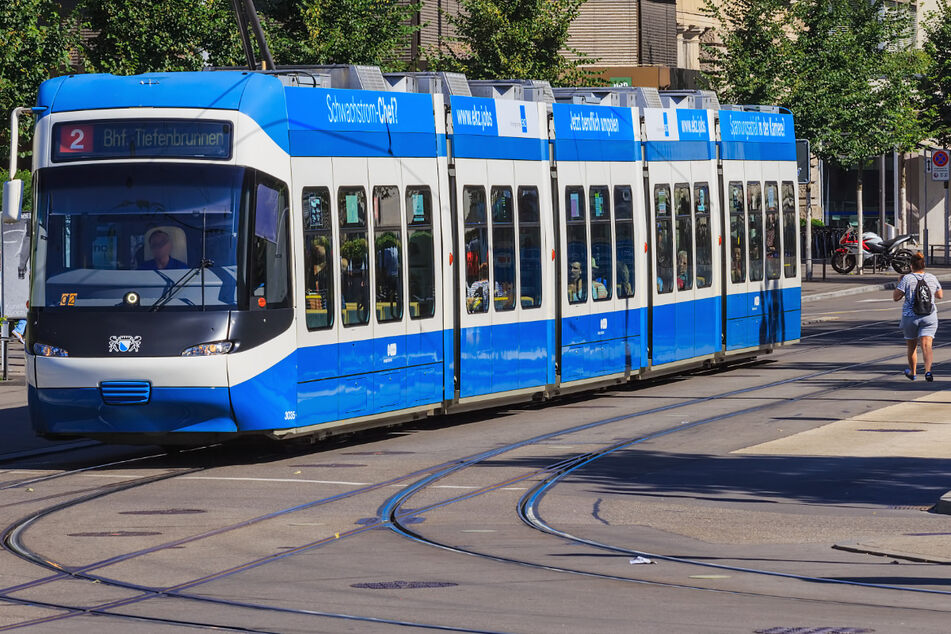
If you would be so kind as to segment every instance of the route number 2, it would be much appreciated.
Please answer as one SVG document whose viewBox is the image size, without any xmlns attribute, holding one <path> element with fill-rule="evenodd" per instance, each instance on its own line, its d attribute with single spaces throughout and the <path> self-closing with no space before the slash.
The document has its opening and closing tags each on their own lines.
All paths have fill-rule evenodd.
<svg viewBox="0 0 951 634">
<path fill-rule="evenodd" d="M 61 132 L 60 146 L 58 150 L 62 153 L 88 152 L 92 150 L 92 126 L 74 126 L 72 127 L 64 127 Z"/>
</svg>

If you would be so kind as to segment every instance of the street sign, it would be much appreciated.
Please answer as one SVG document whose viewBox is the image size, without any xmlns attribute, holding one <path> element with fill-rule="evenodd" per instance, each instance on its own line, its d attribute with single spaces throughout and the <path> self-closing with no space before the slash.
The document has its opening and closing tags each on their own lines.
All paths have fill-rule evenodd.
<svg viewBox="0 0 951 634">
<path fill-rule="evenodd" d="M 932 179 L 935 181 L 949 181 L 949 154 L 947 150 L 939 149 L 932 152 Z"/>
<path fill-rule="evenodd" d="M 798 184 L 808 184 L 811 180 L 810 168 L 811 164 L 810 145 L 808 140 L 804 139 L 797 139 L 796 144 Z"/>
</svg>

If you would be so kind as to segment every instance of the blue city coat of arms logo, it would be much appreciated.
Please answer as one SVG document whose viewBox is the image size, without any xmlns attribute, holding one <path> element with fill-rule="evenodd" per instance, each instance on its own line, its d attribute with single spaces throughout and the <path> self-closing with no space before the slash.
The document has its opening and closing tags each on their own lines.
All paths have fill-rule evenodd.
<svg viewBox="0 0 951 634">
<path fill-rule="evenodd" d="M 141 344 L 142 336 L 134 336 L 124 335 L 122 336 L 111 336 L 109 340 L 109 352 L 138 352 Z"/>
</svg>

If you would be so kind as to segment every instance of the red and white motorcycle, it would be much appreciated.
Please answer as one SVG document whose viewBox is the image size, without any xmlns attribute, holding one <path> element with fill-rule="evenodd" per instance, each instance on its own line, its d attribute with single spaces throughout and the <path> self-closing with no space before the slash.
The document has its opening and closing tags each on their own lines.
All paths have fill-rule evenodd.
<svg viewBox="0 0 951 634">
<path fill-rule="evenodd" d="M 898 236 L 892 239 L 883 241 L 879 235 L 872 232 L 864 232 L 862 238 L 862 246 L 863 264 L 871 258 L 875 258 L 875 270 L 885 271 L 890 265 L 897 273 L 904 274 L 911 272 L 911 260 L 913 253 L 908 247 L 913 243 L 914 239 L 912 235 L 907 234 Z M 834 251 L 831 262 L 832 266 L 838 273 L 847 274 L 855 268 L 859 251 L 856 237 L 857 231 L 853 226 L 842 237 L 839 242 L 840 246 Z"/>
</svg>

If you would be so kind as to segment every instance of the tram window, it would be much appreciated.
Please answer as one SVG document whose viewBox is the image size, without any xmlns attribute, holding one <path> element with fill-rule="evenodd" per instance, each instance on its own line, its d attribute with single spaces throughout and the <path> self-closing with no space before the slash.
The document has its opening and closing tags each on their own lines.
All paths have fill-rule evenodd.
<svg viewBox="0 0 951 634">
<path fill-rule="evenodd" d="M 694 183 L 694 210 L 696 253 L 696 282 L 697 288 L 706 288 L 711 286 L 713 281 L 711 216 L 709 189 L 708 183 Z"/>
<path fill-rule="evenodd" d="M 671 201 L 670 188 L 668 184 L 654 185 L 654 203 L 656 248 L 655 257 L 657 277 L 657 292 L 661 294 L 672 292 L 674 280 L 672 252 Z"/>
<path fill-rule="evenodd" d="M 514 204 L 511 187 L 497 187 L 491 188 L 494 284 L 494 306 L 496 311 L 510 311 L 515 309 L 516 301 L 515 281 L 516 277 L 516 258 L 514 212 Z"/>
<path fill-rule="evenodd" d="M 520 290 L 519 292 L 521 307 L 525 309 L 537 308 L 541 306 L 542 298 L 542 263 L 539 203 L 539 195 L 537 187 L 519 187 L 517 191 L 518 203 Z"/>
<path fill-rule="evenodd" d="M 374 246 L 376 277 L 376 295 L 375 299 L 377 322 L 382 323 L 402 320 L 403 314 L 402 233 L 401 224 L 400 192 L 398 186 L 374 186 L 373 191 Z"/>
<path fill-rule="evenodd" d="M 766 264 L 766 279 L 778 279 L 781 273 L 782 263 L 780 259 L 780 236 L 781 230 L 780 226 L 779 191 L 777 182 L 766 182 L 764 190 L 765 204 L 764 232 Z"/>
<path fill-rule="evenodd" d="M 792 181 L 783 181 L 782 186 L 782 200 L 781 198 L 783 221 L 783 238 L 784 272 L 785 277 L 795 277 L 797 273 L 797 259 L 796 254 L 798 241 L 797 228 L 797 217 L 795 203 L 795 187 Z"/>
<path fill-rule="evenodd" d="M 613 294 L 612 270 L 613 266 L 613 248 L 611 231 L 610 195 L 608 186 L 590 186 L 589 191 L 589 198 L 591 217 L 591 273 L 592 277 L 591 288 L 592 300 L 597 301 L 609 300 Z"/>
<path fill-rule="evenodd" d="M 312 331 L 329 328 L 333 325 L 333 283 L 332 266 L 333 258 L 332 213 L 329 188 L 324 187 L 304 188 L 302 199 L 304 242 L 305 316 L 307 328 Z"/>
<path fill-rule="evenodd" d="M 762 188 L 759 182 L 747 182 L 748 216 L 749 266 L 750 281 L 763 281 L 764 273 L 763 224 Z"/>
<path fill-rule="evenodd" d="M 693 224 L 690 185 L 686 183 L 679 183 L 674 185 L 674 197 L 676 212 L 676 249 L 677 257 L 676 272 L 677 276 L 676 281 L 678 290 L 689 290 L 693 288 Z"/>
<path fill-rule="evenodd" d="M 480 186 L 465 186 L 463 190 L 463 216 L 465 220 L 465 228 L 464 235 L 466 255 L 466 309 L 469 314 L 489 312 L 488 231 L 485 206 L 486 200 L 485 189 Z"/>
<path fill-rule="evenodd" d="M 426 186 L 407 187 L 405 196 L 408 233 L 407 247 L 408 251 L 409 313 L 411 319 L 433 318 L 435 312 L 435 282 L 434 245 L 432 219 L 432 200 L 430 188 Z"/>
<path fill-rule="evenodd" d="M 286 186 L 273 179 L 259 175 L 255 189 L 254 235 L 252 249 L 251 274 L 251 309 L 254 310 L 290 307 L 290 263 L 288 243 L 288 196 Z"/>
<path fill-rule="evenodd" d="M 588 254 L 584 188 L 579 186 L 565 187 L 566 238 L 567 242 L 567 297 L 570 304 L 586 303 L 587 299 L 587 270 Z"/>
<path fill-rule="evenodd" d="M 363 187 L 340 187 L 338 191 L 338 209 L 341 232 L 341 289 L 342 301 L 341 306 L 342 320 L 343 326 L 361 325 L 369 322 L 369 307 L 370 301 L 368 240 L 366 210 L 366 193 Z"/>
<path fill-rule="evenodd" d="M 617 265 L 616 290 L 618 298 L 634 297 L 635 283 L 635 254 L 633 224 L 633 198 L 631 186 L 614 186 L 614 205 Z"/>
<path fill-rule="evenodd" d="M 737 180 L 729 183 L 730 245 L 731 277 L 732 283 L 746 282 L 746 237 L 745 200 L 743 184 Z"/>
</svg>

